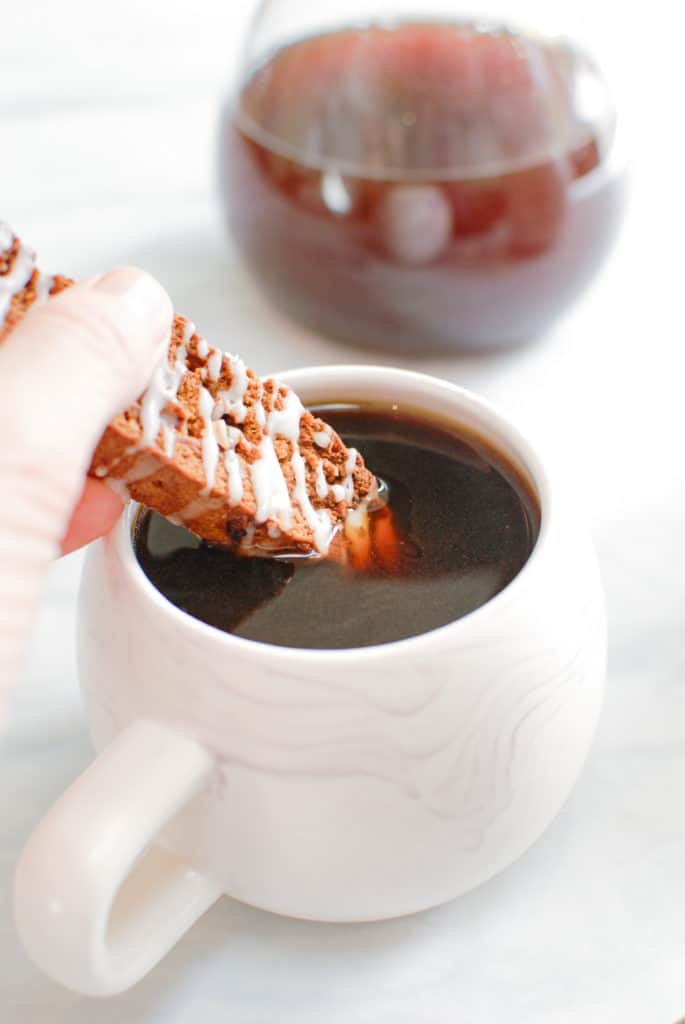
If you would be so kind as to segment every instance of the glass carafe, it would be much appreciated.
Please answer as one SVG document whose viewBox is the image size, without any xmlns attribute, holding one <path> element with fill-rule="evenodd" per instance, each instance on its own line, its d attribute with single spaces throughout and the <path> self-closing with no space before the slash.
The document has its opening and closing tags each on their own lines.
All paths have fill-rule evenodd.
<svg viewBox="0 0 685 1024">
<path fill-rule="evenodd" d="M 258 7 L 246 42 L 238 91 L 226 106 L 221 126 L 220 155 L 222 192 L 231 230 L 246 261 L 270 298 L 304 324 L 353 344 L 396 350 L 491 349 L 523 343 L 544 331 L 588 284 L 610 249 L 622 206 L 623 172 L 615 158 L 615 111 L 599 66 L 586 48 L 546 15 L 544 5 L 470 3 L 463 13 L 458 3 L 350 0 L 346 3 L 269 0 Z"/>
</svg>

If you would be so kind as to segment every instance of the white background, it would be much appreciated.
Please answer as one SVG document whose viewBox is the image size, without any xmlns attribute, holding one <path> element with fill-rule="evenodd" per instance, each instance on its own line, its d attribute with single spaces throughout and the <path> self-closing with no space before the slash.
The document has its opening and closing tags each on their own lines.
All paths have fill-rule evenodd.
<svg viewBox="0 0 685 1024">
<path fill-rule="evenodd" d="M 675 4 L 622 5 L 622 21 L 611 22 L 608 2 L 573 6 L 580 21 L 606 39 L 633 161 L 632 201 L 624 230 L 609 265 L 584 299 L 539 345 L 493 359 L 399 359 L 348 349 L 298 329 L 267 308 L 240 266 L 222 227 L 214 186 L 214 138 L 219 99 L 236 71 L 236 55 L 247 10 L 226 0 L 141 0 L 0 2 L 0 214 L 39 251 L 42 268 L 80 276 L 123 263 L 139 263 L 162 278 L 179 310 L 190 314 L 210 341 L 242 354 L 258 372 L 331 361 L 396 362 L 434 372 L 478 390 L 506 409 L 575 481 L 580 504 L 592 528 L 606 585 L 611 630 L 608 693 L 597 741 L 580 783 L 559 818 L 532 851 L 499 878 L 453 904 L 406 920 L 361 926 L 326 926 L 284 920 L 223 900 L 154 974 L 129 994 L 98 1005 L 65 992 L 39 976 L 18 946 L 9 917 L 12 864 L 33 823 L 91 757 L 77 695 L 73 648 L 74 610 L 80 555 L 56 566 L 33 642 L 29 670 L 17 696 L 11 729 L 0 745 L 0 1018 L 4 1024 L 216 1024 L 350 1024 L 491 1024 L 670 1024 L 685 1011 L 685 474 L 682 451 L 683 256 L 682 65 Z"/>
</svg>

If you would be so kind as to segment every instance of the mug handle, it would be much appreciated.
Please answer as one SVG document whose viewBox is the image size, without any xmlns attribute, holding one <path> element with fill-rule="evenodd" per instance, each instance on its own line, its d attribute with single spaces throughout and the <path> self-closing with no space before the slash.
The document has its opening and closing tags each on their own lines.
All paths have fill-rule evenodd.
<svg viewBox="0 0 685 1024">
<path fill-rule="evenodd" d="M 219 887 L 153 841 L 161 830 L 209 781 L 216 763 L 202 746 L 151 720 L 138 720 L 123 730 L 54 804 L 30 837 L 20 857 L 15 874 L 14 914 L 17 931 L 33 961 L 57 982 L 82 994 L 104 996 L 123 992 L 145 976 L 222 893 Z"/>
</svg>

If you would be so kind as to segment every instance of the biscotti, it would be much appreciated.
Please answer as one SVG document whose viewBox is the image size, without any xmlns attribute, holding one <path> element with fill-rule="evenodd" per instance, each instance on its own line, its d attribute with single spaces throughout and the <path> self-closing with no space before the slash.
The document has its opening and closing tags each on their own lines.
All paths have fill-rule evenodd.
<svg viewBox="0 0 685 1024">
<path fill-rule="evenodd" d="M 339 436 L 321 420 L 306 411 L 293 391 L 273 378 L 259 379 L 238 357 L 220 352 L 199 335 L 192 322 L 178 315 L 174 318 L 168 354 L 141 398 L 110 422 L 94 453 L 89 473 L 107 481 L 114 489 L 180 523 L 204 539 L 251 554 L 283 552 L 324 554 L 349 513 L 374 492 L 375 480 L 356 451 L 345 446 Z M 32 252 L 0 224 L 0 342 L 32 306 L 74 283 L 66 277 L 46 277 L 37 270 Z"/>
</svg>

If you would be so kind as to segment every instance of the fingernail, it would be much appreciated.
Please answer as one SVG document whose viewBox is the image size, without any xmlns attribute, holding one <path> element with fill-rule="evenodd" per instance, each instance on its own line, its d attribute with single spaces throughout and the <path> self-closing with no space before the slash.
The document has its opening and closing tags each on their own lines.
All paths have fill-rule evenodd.
<svg viewBox="0 0 685 1024">
<path fill-rule="evenodd" d="M 119 268 L 92 279 L 87 283 L 91 289 L 115 296 L 125 305 L 125 315 L 133 317 L 150 329 L 168 328 L 173 314 L 171 302 L 165 290 L 153 277 L 144 271 L 132 268 Z"/>
</svg>

